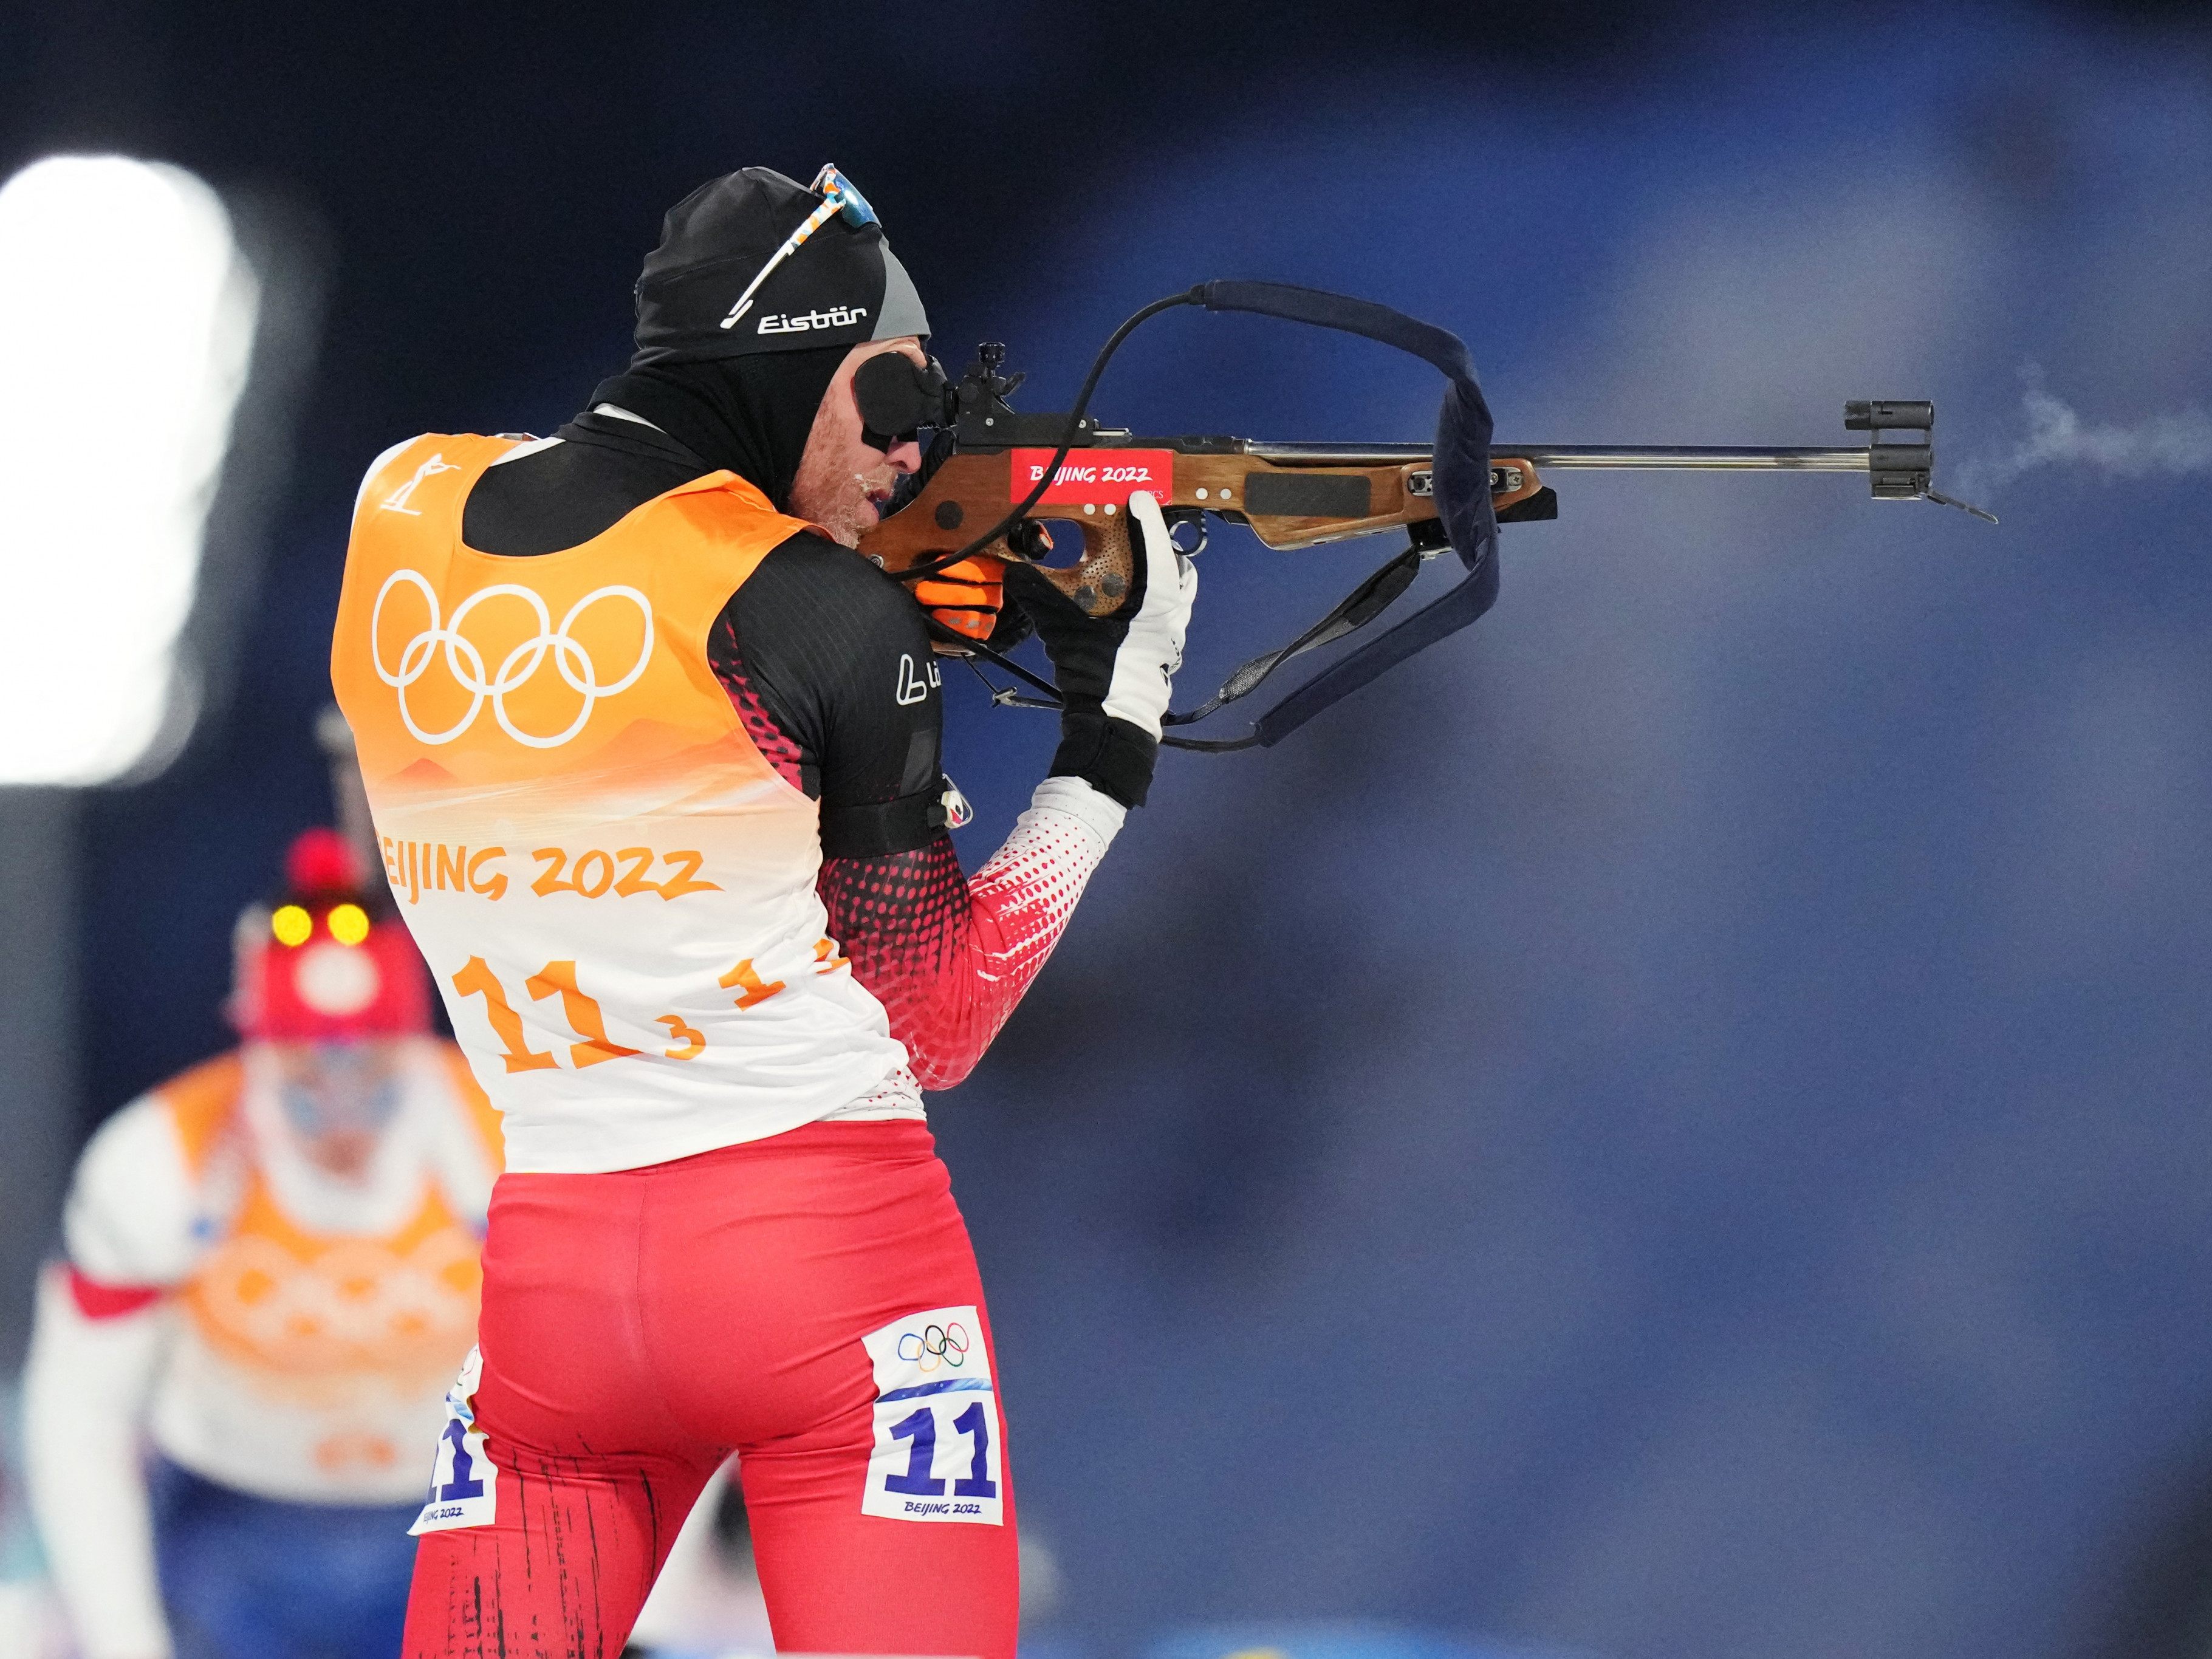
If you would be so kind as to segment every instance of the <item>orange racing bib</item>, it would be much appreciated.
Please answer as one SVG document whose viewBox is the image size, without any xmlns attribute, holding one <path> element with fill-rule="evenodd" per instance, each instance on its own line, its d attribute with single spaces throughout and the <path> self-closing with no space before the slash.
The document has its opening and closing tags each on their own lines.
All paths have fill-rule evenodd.
<svg viewBox="0 0 2212 1659">
<path fill-rule="evenodd" d="M 429 434 L 392 452 L 367 480 L 356 513 L 332 651 L 332 682 L 356 739 L 388 878 L 444 995 L 458 1040 L 503 1121 L 509 1170 L 590 1171 L 635 1167 L 780 1133 L 847 1107 L 902 1070 L 907 1059 L 882 1010 L 837 953 L 814 884 L 820 861 L 817 805 L 784 779 L 752 744 L 708 661 L 708 639 L 729 598 L 774 547 L 804 528 L 733 473 L 718 471 L 653 499 L 586 544 L 544 556 L 492 556 L 463 544 L 462 509 L 471 487 L 517 440 Z"/>
</svg>

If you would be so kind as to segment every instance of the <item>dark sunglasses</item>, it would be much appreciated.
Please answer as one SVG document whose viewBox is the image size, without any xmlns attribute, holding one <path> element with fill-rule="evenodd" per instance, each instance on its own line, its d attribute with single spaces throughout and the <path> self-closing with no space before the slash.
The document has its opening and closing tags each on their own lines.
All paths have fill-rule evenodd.
<svg viewBox="0 0 2212 1659">
<path fill-rule="evenodd" d="M 866 444 L 886 453 L 899 444 L 916 441 L 921 427 L 946 424 L 950 418 L 949 380 L 933 357 L 922 365 L 899 351 L 884 351 L 864 360 L 854 374 L 853 387 Z"/>
</svg>

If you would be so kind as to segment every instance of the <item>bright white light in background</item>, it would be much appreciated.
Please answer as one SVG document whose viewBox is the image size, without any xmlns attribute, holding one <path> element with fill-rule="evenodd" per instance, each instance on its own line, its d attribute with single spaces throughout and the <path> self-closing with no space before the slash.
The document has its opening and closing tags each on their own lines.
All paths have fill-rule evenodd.
<svg viewBox="0 0 2212 1659">
<path fill-rule="evenodd" d="M 205 525 L 248 368 L 261 292 L 217 195 L 195 175 L 173 167 L 106 156 L 49 158 L 28 166 L 0 187 L 0 784 L 91 784 L 117 776 L 142 759 L 160 732 L 178 686 L 176 649 L 197 586 Z"/>
</svg>

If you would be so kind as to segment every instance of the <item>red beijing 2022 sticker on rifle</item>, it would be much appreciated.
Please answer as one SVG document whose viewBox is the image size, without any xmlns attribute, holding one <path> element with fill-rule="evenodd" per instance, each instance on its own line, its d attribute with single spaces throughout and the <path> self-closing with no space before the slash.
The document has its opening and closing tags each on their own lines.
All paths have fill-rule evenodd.
<svg viewBox="0 0 2212 1659">
<path fill-rule="evenodd" d="M 1064 459 L 1040 504 L 1103 505 L 1125 506 L 1133 491 L 1149 491 L 1164 506 L 1172 495 L 1174 452 L 1162 449 L 1074 449 Z M 1054 452 L 1049 448 L 1016 448 L 1012 451 L 1012 499 L 1022 501 L 1036 485 Z"/>
</svg>

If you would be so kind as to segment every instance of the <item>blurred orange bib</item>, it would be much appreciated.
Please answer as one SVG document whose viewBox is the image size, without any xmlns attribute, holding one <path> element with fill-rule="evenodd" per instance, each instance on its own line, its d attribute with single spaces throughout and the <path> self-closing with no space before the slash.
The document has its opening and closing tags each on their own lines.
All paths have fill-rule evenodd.
<svg viewBox="0 0 2212 1659">
<path fill-rule="evenodd" d="M 265 1495 L 314 1501 L 389 1502 L 408 1496 L 420 1482 L 423 1438 L 434 1425 L 444 1384 L 473 1342 L 481 1279 L 477 1231 L 464 1212 L 480 1205 L 500 1160 L 496 1125 L 454 1056 L 441 1045 L 408 1071 L 403 1119 L 433 1127 L 434 1140 L 469 1149 L 462 1194 L 447 1191 L 453 1168 L 410 1158 L 362 1179 L 389 1219 L 357 1228 L 289 1206 L 264 1163 L 264 1145 L 247 1128 L 252 1092 L 270 1085 L 234 1052 L 172 1079 L 152 1094 L 173 1129 L 206 1247 L 177 1288 L 180 1324 L 154 1401 L 154 1435 L 167 1455 L 210 1478 Z"/>
</svg>

